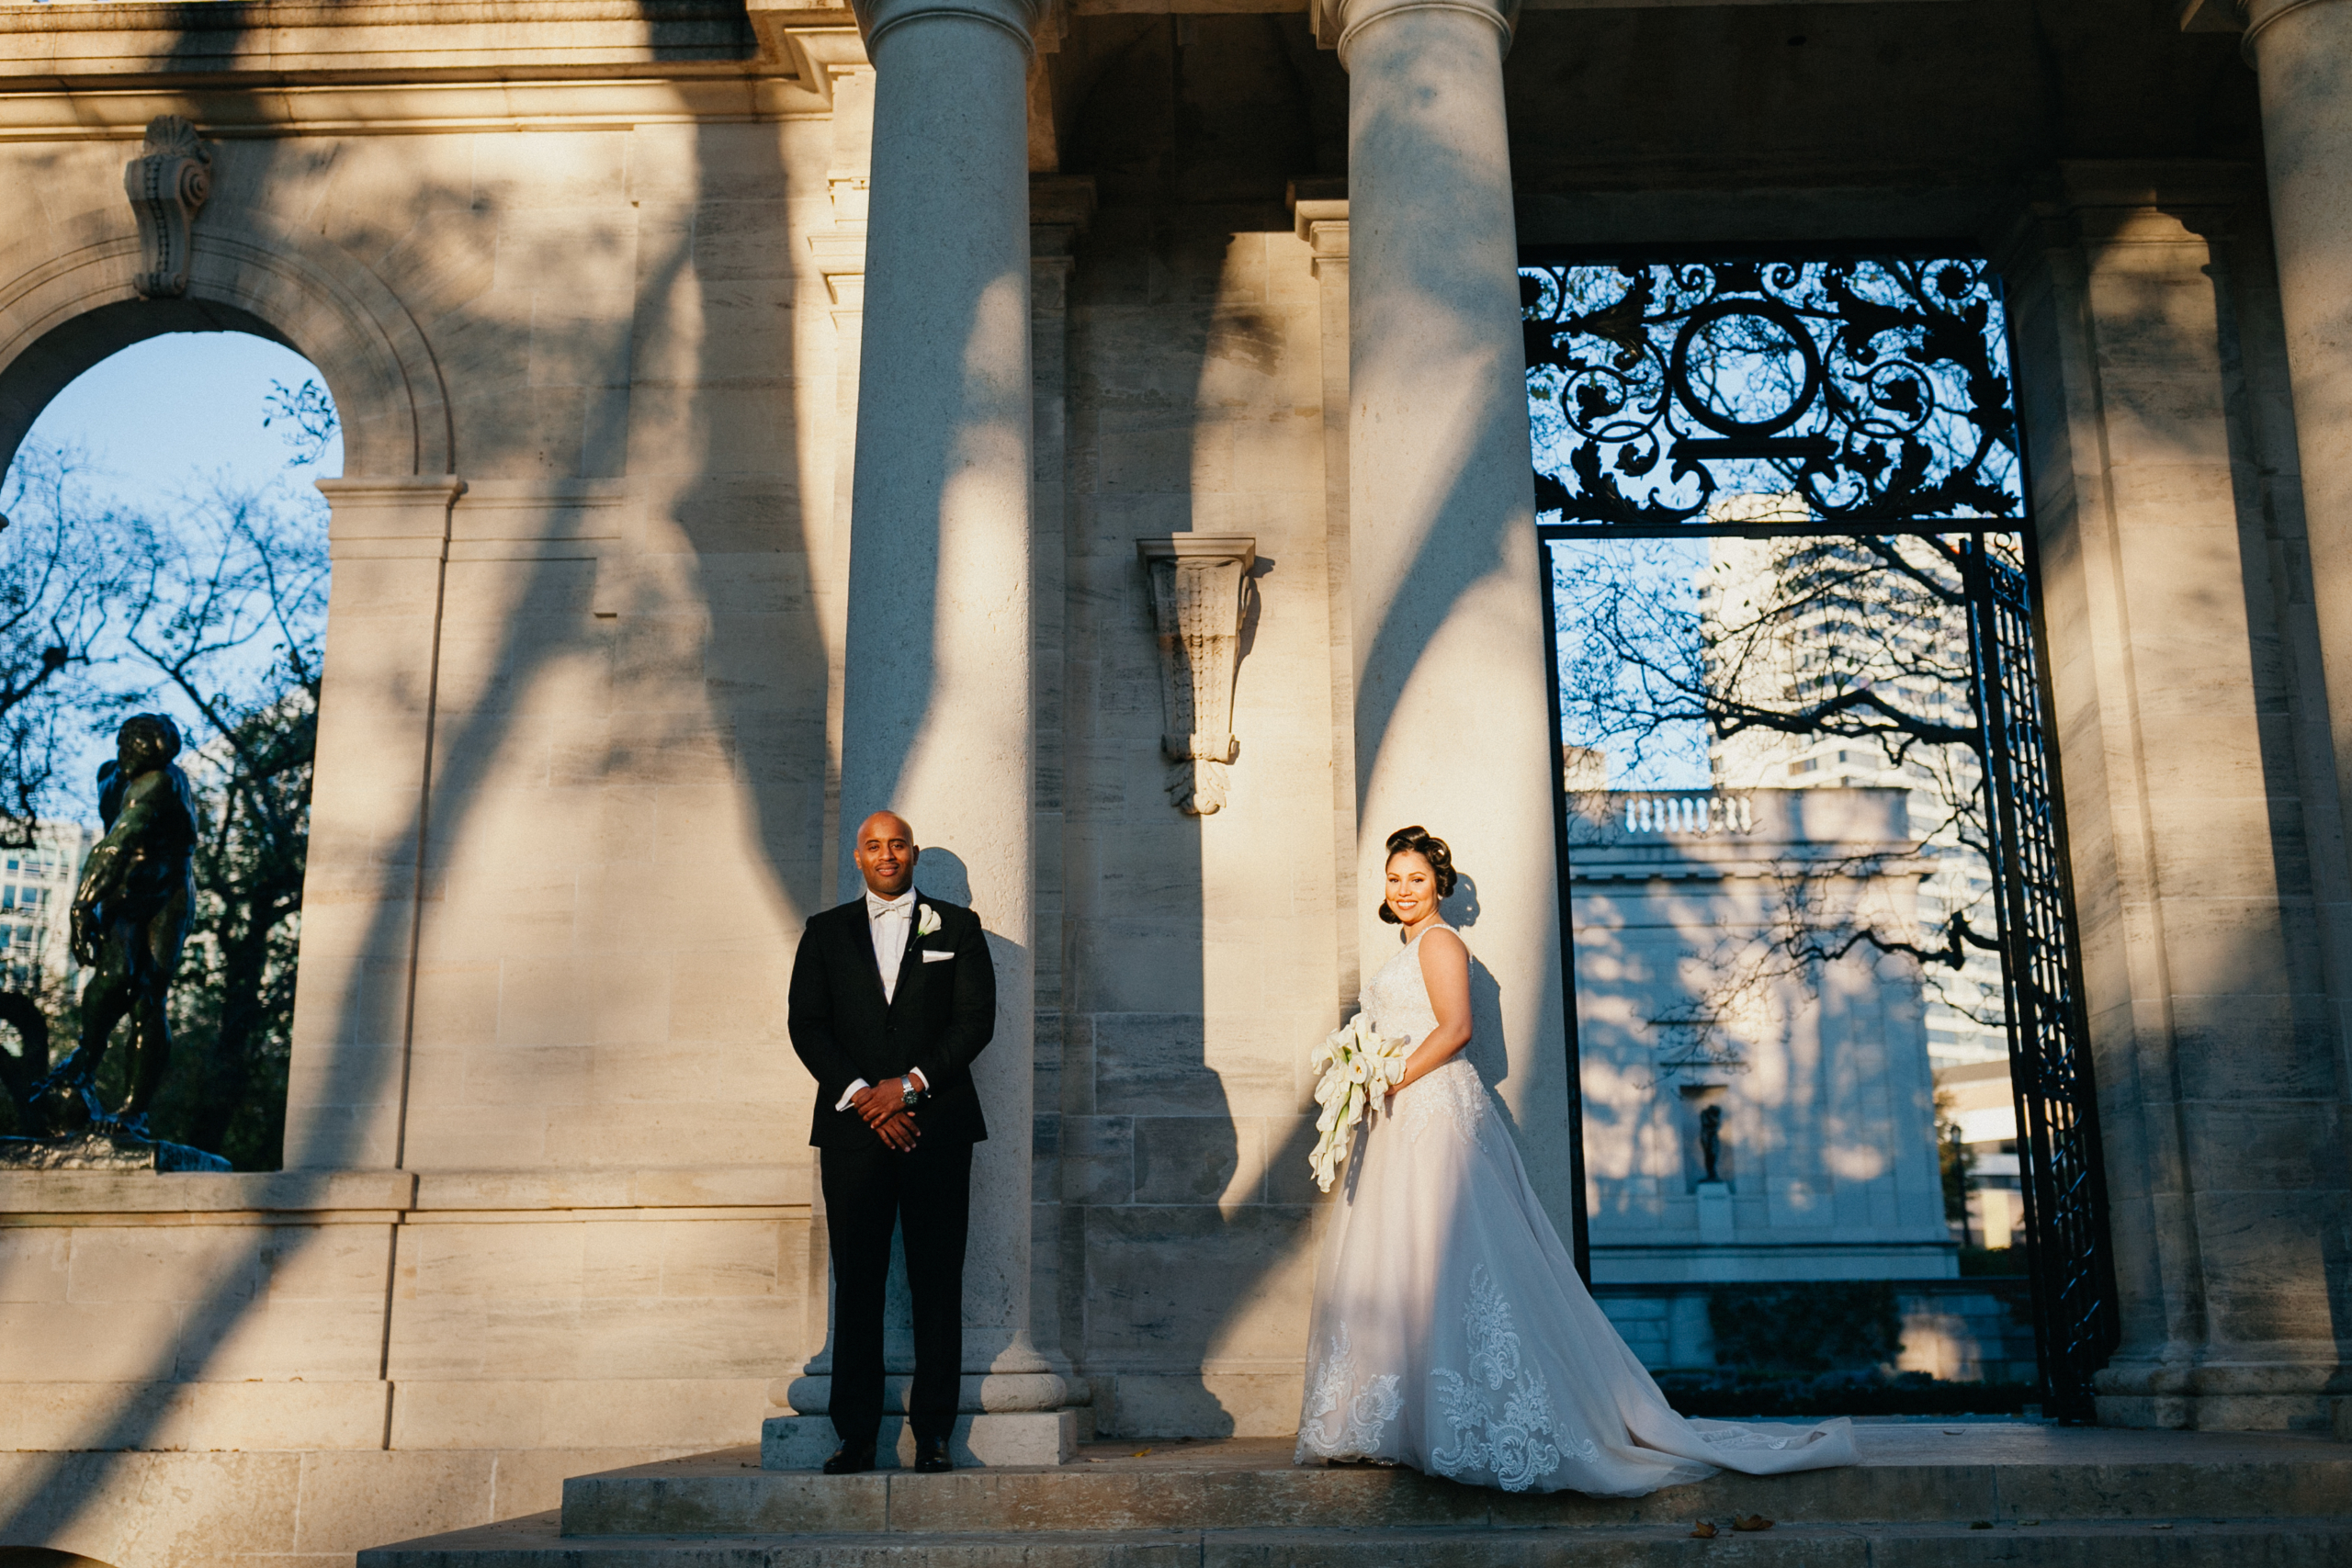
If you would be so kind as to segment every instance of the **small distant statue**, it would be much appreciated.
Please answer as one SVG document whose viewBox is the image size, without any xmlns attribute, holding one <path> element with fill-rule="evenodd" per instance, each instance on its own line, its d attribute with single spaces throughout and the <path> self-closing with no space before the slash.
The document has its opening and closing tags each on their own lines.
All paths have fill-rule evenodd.
<svg viewBox="0 0 2352 1568">
<path fill-rule="evenodd" d="M 1703 1180 L 1712 1183 L 1719 1180 L 1723 1113 L 1722 1107 L 1709 1104 L 1702 1110 L 1698 1118 L 1700 1148 L 1703 1166 Z"/>
<path fill-rule="evenodd" d="M 174 761 L 183 745 L 174 720 L 160 714 L 137 714 L 125 720 L 119 730 L 117 758 L 98 768 L 99 807 L 106 832 L 88 855 L 70 911 L 74 957 L 94 972 L 82 995 L 84 1031 L 79 1047 L 38 1086 L 33 1096 L 39 1112 L 53 1130 L 148 1139 L 146 1117 L 170 1063 L 168 994 L 189 928 L 195 892 L 191 855 L 198 826 L 190 782 Z M 122 1104 L 109 1114 L 100 1100 L 96 1080 L 114 1030 L 129 1018 L 130 1087 Z"/>
</svg>

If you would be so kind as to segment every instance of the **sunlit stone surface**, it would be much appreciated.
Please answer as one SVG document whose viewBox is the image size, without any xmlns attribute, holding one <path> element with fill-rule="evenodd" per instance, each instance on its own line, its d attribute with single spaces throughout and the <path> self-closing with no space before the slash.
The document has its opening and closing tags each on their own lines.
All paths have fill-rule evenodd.
<svg viewBox="0 0 2352 1568">
<path fill-rule="evenodd" d="M 284 338 L 322 369 L 347 425 L 284 1172 L 0 1174 L 0 1537 L 134 1568 L 347 1562 L 358 1549 L 555 1508 L 564 1477 L 753 1443 L 826 1343 L 825 1256 L 805 1141 L 811 1090 L 784 1036 L 789 957 L 806 916 L 845 896 L 843 830 L 888 795 L 933 846 L 925 885 L 991 917 L 1006 992 L 968 1315 L 1057 1434 L 1283 1439 L 1295 1422 L 1316 1221 L 1306 1057 L 1391 936 L 1371 915 L 1382 834 L 1417 820 L 1453 839 L 1473 883 L 1468 936 L 1496 984 L 1478 1050 L 1560 1228 L 1577 1211 L 1547 642 L 1511 273 L 1517 256 L 1939 243 L 1990 258 L 2007 305 L 2103 1135 L 2123 1344 L 2100 1387 L 2109 1422 L 2319 1434 L 2346 1422 L 2352 863 L 2344 844 L 2346 502 L 2345 0 L 2256 6 L 2249 68 L 2233 9 L 1916 4 L 1163 10 L 1090 0 L 1033 17 L 909 20 L 873 46 L 845 8 L 551 3 L 506 15 L 368 4 L 0 7 L 0 427 L 13 442 L 74 374 L 147 333 L 229 326 Z M 1193 534 L 1255 541 L 1234 675 L 1229 796 L 1213 817 L 1170 807 L 1158 645 L 1136 539 Z M 190 118 L 213 153 L 183 298 L 149 299 L 122 168 L 159 114 Z M 1888 1153 L 1887 1201 L 1929 1247 L 1916 1143 Z M 1945 1325 L 1920 1370 L 1965 1373 L 1962 1328 Z"/>
</svg>

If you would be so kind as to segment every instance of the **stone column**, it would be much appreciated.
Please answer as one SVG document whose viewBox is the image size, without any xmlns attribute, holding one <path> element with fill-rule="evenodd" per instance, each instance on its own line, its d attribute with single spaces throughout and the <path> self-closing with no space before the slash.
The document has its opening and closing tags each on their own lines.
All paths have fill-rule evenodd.
<svg viewBox="0 0 2352 1568">
<path fill-rule="evenodd" d="M 2328 987 L 2306 871 L 2316 813 L 2294 768 L 2291 721 L 2300 683 L 2280 626 L 2259 611 L 2277 601 L 2248 412 L 2278 405 L 2248 390 L 2268 351 L 2241 304 L 2258 291 L 2233 279 L 2225 221 L 2248 195 L 2210 164 L 2070 164 L 2059 188 L 2030 212 L 2006 271 L 2041 561 L 2041 590 L 2109 1198 L 2121 1342 L 2095 1382 L 2101 1424 L 2216 1428 L 2324 1427 L 2342 1353 L 2330 1301 L 2339 1299 L 2345 1180 L 2332 1032 L 2324 1025 Z"/>
<path fill-rule="evenodd" d="M 1546 598 L 1536 536 L 1502 68 L 1513 12 L 1484 0 L 1324 0 L 1316 21 L 1350 73 L 1349 297 L 1350 523 L 1361 958 L 1367 974 L 1396 950 L 1395 929 L 1376 921 L 1387 833 L 1416 822 L 1449 840 L 1466 881 L 1448 908 L 1478 960 L 1473 1056 L 1512 1115 L 1534 1181 L 1564 1238 L 1582 1199 L 1572 1184 L 1560 893 L 1556 885 Z"/>
<path fill-rule="evenodd" d="M 293 1022 L 285 1153 L 287 1169 L 401 1166 L 423 836 L 425 832 L 443 582 L 452 506 L 466 486 L 454 477 L 352 477 L 318 481 L 331 504 L 330 549 L 334 565 L 316 752 L 314 805 L 304 886 L 302 948 Z"/>
<path fill-rule="evenodd" d="M 978 910 L 991 937 L 1000 1003 L 996 1034 L 974 1074 L 993 1135 L 976 1151 L 965 1307 L 966 1462 L 1057 1462 L 1068 1455 L 1072 1422 L 1057 1411 L 1067 1390 L 1029 1338 L 1034 964 L 1030 254 L 1025 88 L 1038 10 L 1033 0 L 865 0 L 857 12 L 876 73 L 850 557 L 840 807 L 842 892 L 859 886 L 847 856 L 855 825 L 873 809 L 893 808 L 911 821 L 923 852 L 917 886 Z M 789 1418 L 769 1423 L 768 1463 L 805 1462 L 811 1435 Z M 793 1385 L 794 1409 L 810 1412 L 830 1392 L 814 1377 Z"/>
<path fill-rule="evenodd" d="M 2246 25 L 2245 51 L 2258 72 L 2276 262 L 2287 344 L 2297 445 L 2340 797 L 2352 802 L 2352 5 L 2334 0 L 2238 0 Z M 2352 998 L 2337 998 L 2338 1031 L 2352 1041 Z"/>
</svg>

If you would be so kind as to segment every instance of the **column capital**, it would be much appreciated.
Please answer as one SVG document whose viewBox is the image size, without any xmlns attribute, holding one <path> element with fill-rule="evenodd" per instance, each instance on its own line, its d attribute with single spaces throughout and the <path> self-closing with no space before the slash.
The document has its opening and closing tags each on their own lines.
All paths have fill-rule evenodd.
<svg viewBox="0 0 2352 1568">
<path fill-rule="evenodd" d="M 1345 69 L 1351 39 L 1368 26 L 1395 16 L 1419 11 L 1452 11 L 1473 15 L 1494 25 L 1500 34 L 1502 49 L 1507 52 L 1513 39 L 1521 0 L 1310 0 L 1313 28 L 1318 47 L 1336 50 Z"/>
<path fill-rule="evenodd" d="M 2248 59 L 2253 60 L 2256 42 L 2266 30 L 2292 13 L 2329 3 L 2329 0 L 2231 0 L 2231 6 L 2245 31 L 2244 48 Z"/>
<path fill-rule="evenodd" d="M 898 27 L 926 18 L 949 17 L 975 21 L 998 28 L 1019 39 L 1025 52 L 1035 53 L 1037 36 L 1052 0 L 855 0 L 854 10 L 868 57 L 872 57 L 884 35 Z"/>
</svg>

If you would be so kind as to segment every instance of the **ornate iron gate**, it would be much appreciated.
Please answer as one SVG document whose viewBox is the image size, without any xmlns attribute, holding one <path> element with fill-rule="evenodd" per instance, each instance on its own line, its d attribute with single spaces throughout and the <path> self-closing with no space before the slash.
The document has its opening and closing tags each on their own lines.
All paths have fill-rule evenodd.
<svg viewBox="0 0 2352 1568">
<path fill-rule="evenodd" d="M 1993 877 L 1997 890 L 2012 1087 L 2016 1097 L 2023 1203 L 2040 1357 L 2049 1415 L 2071 1424 L 2096 1420 L 2091 1378 L 2113 1350 L 2119 1335 L 2096 1100 L 2057 788 L 2052 765 L 2028 579 L 2020 566 L 2000 559 L 1979 536 L 1962 546 L 1970 606 L 1974 703 L 1982 733 Z"/>
<path fill-rule="evenodd" d="M 1975 749 L 1982 765 L 2037 1340 L 2046 1410 L 2062 1422 L 2095 1419 L 2091 1382 L 2119 1337 L 2094 1088 L 2060 807 L 2027 570 L 1994 539 L 2030 531 L 1998 279 L 1984 260 L 1932 251 L 1908 256 L 1641 258 L 1532 263 L 1521 268 L 1539 532 L 1546 539 L 1911 536 L 1933 539 L 1963 577 Z M 1577 1214 L 1576 1246 L 1584 1264 L 1584 1215 Z"/>
</svg>

